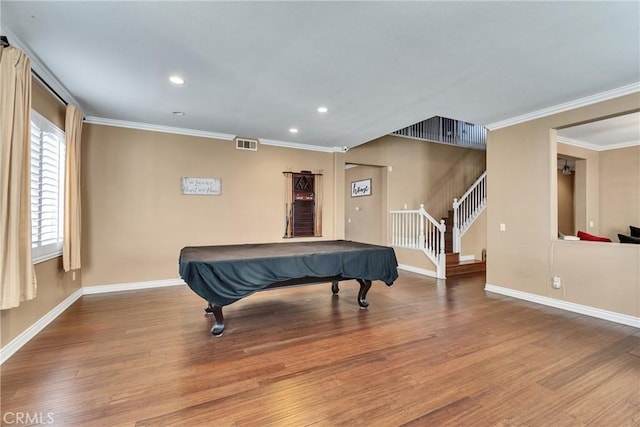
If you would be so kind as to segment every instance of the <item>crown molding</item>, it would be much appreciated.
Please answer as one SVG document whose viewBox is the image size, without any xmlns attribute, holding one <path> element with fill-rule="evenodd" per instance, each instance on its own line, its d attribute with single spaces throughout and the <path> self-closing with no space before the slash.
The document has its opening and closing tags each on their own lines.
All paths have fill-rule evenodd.
<svg viewBox="0 0 640 427">
<path fill-rule="evenodd" d="M 488 124 L 484 127 L 491 131 L 518 124 L 562 112 L 586 106 L 630 94 L 640 92 L 640 82 L 637 82 L 618 88 L 589 96 L 553 106 L 500 121 Z"/>
<path fill-rule="evenodd" d="M 110 119 L 92 116 L 87 116 L 84 121 L 85 123 L 142 130 L 183 135 L 226 140 L 232 140 L 237 136 L 229 134 L 174 127 L 152 124 L 120 120 Z M 328 147 L 302 144 L 276 140 L 258 138 L 260 144 L 265 145 L 304 150 L 326 152 L 332 153 L 335 152 L 344 152 L 343 147 Z"/>
<path fill-rule="evenodd" d="M 29 58 L 31 62 L 31 67 L 40 77 L 68 103 L 73 105 L 83 110 L 85 109 L 82 104 L 75 99 L 71 93 L 55 76 L 44 64 L 34 52 L 12 32 L 5 24 L 3 27 L 3 32 L 8 38 L 10 45 L 22 50 Z"/>
<path fill-rule="evenodd" d="M 233 140 L 235 135 L 182 128 L 159 125 L 128 121 L 103 118 L 91 116 L 85 118 L 85 123 L 95 124 L 107 126 L 119 127 L 142 130 L 183 135 L 200 137 L 227 140 Z"/>
<path fill-rule="evenodd" d="M 229 134 L 173 127 L 144 123 L 120 120 L 110 119 L 92 116 L 87 116 L 84 121 L 85 123 L 142 130 L 184 135 L 225 140 L 232 140 L 237 136 Z M 327 147 L 323 146 L 302 144 L 276 140 L 258 138 L 260 144 L 270 146 L 332 153 L 335 152 L 345 152 L 344 148 L 340 147 Z"/>
<path fill-rule="evenodd" d="M 331 153 L 339 151 L 339 152 L 343 152 L 342 148 L 338 150 L 338 147 L 329 147 L 314 145 L 309 145 L 305 144 L 282 141 L 277 140 L 265 139 L 260 138 L 259 140 L 261 145 L 275 146 L 280 147 L 314 151 L 327 152 Z"/>
<path fill-rule="evenodd" d="M 611 150 L 631 147 L 640 145 L 640 141 L 632 141 L 621 143 L 613 144 L 605 146 L 601 146 L 576 139 L 558 136 L 556 141 L 564 144 L 578 147 L 600 152 L 601 151 L 606 151 Z"/>
</svg>

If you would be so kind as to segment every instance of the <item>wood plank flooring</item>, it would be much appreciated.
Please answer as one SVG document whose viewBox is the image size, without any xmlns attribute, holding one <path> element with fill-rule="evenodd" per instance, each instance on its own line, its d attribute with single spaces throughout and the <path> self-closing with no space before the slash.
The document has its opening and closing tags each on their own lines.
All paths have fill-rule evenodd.
<svg viewBox="0 0 640 427">
<path fill-rule="evenodd" d="M 638 329 L 484 292 L 484 274 L 469 275 L 443 281 L 403 272 L 392 288 L 376 281 L 368 295 L 369 309 L 357 307 L 357 282 L 341 282 L 339 296 L 331 296 L 330 284 L 281 289 L 258 293 L 225 308 L 226 329 L 222 338 L 209 335 L 214 320 L 203 313 L 205 303 L 186 286 L 85 296 L 0 367 L 2 425 L 16 425 L 15 414 L 30 414 L 32 423 L 52 421 L 55 426 L 509 426 L 640 426 L 640 333 Z"/>
</svg>

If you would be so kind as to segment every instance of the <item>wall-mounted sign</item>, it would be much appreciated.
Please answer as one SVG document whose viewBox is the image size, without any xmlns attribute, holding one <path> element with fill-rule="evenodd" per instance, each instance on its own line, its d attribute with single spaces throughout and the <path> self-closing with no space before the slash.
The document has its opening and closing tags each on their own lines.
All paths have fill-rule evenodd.
<svg viewBox="0 0 640 427">
<path fill-rule="evenodd" d="M 183 195 L 221 195 L 221 178 L 207 178 L 185 177 L 181 177 L 181 191 Z"/>
<path fill-rule="evenodd" d="M 372 191 L 371 184 L 371 179 L 364 179 L 366 180 L 355 181 L 351 183 L 351 197 L 370 196 Z"/>
</svg>

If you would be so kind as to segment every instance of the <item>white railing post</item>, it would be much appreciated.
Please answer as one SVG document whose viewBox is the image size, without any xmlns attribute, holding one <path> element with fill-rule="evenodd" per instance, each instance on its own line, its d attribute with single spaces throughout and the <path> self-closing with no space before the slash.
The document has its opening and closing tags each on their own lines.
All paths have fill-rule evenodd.
<svg viewBox="0 0 640 427">
<path fill-rule="evenodd" d="M 460 218 L 459 212 L 459 208 L 460 204 L 457 198 L 453 202 L 452 209 L 453 207 L 453 220 L 452 237 L 453 247 L 452 249 L 454 253 L 460 253 L 460 241 L 459 216 Z"/>
<path fill-rule="evenodd" d="M 446 228 L 445 221 L 441 219 L 439 228 L 440 234 L 440 248 L 438 256 L 437 271 L 437 277 L 442 279 L 446 278 L 446 266 L 445 243 L 445 234 Z"/>
<path fill-rule="evenodd" d="M 419 246 L 417 246 L 421 249 L 425 249 L 426 247 L 425 231 L 424 226 L 424 221 L 421 215 L 419 218 Z M 420 212 L 424 211 L 424 205 L 420 203 Z"/>
</svg>

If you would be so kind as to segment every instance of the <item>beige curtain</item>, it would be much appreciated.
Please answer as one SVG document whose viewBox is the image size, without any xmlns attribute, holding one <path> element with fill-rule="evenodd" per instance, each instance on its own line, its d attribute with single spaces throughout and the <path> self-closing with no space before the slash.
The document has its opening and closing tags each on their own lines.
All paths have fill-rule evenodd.
<svg viewBox="0 0 640 427">
<path fill-rule="evenodd" d="M 81 153 L 81 136 L 83 117 L 82 111 L 69 104 L 66 109 L 65 129 L 66 137 L 65 187 L 64 233 L 63 252 L 63 271 L 68 271 L 80 269 L 81 265 L 80 257 L 81 239 L 80 167 Z"/>
<path fill-rule="evenodd" d="M 31 254 L 30 174 L 30 119 L 31 97 L 31 68 L 30 59 L 20 50 L 10 46 L 0 49 L 0 276 L 0 310 L 16 307 L 23 301 L 35 298 L 37 289 Z"/>
</svg>

